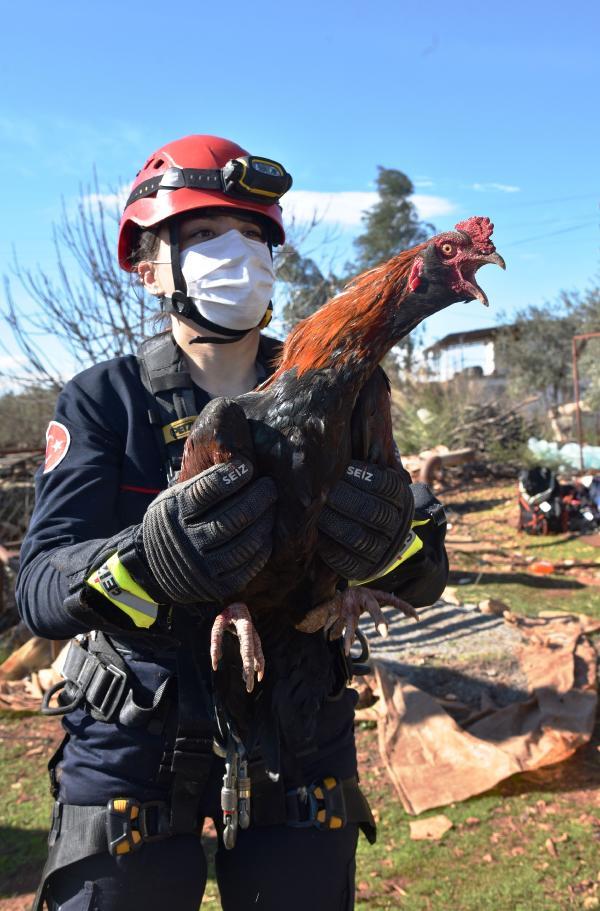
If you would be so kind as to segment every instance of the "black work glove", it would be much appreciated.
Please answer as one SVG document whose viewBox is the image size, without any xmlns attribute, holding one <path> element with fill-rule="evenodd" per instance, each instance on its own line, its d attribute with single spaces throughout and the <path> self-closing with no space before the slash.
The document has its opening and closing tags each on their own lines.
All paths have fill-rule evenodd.
<svg viewBox="0 0 600 911">
<path fill-rule="evenodd" d="M 446 532 L 446 518 L 443 506 L 425 483 L 416 483 L 411 485 L 415 503 L 413 530 L 416 540 L 406 551 L 407 557 L 396 568 L 377 580 L 376 587 L 381 590 L 394 593 L 415 607 L 421 607 L 433 604 L 442 594 L 446 586 L 449 571 L 448 560 L 444 544 Z"/>
<path fill-rule="evenodd" d="M 276 489 L 273 480 L 265 477 L 252 482 L 253 467 L 248 461 L 240 459 L 214 466 L 188 480 L 174 485 L 158 495 L 148 508 L 142 523 L 135 531 L 133 544 L 120 559 L 146 592 L 158 602 L 192 603 L 198 601 L 220 601 L 242 590 L 265 565 L 271 553 Z"/>
<path fill-rule="evenodd" d="M 325 563 L 345 579 L 361 581 L 375 577 L 394 560 L 409 532 L 414 509 L 413 497 L 410 488 L 410 477 L 408 473 L 353 460 L 348 467 L 344 476 L 331 490 L 318 522 L 319 536 L 318 552 Z"/>
</svg>

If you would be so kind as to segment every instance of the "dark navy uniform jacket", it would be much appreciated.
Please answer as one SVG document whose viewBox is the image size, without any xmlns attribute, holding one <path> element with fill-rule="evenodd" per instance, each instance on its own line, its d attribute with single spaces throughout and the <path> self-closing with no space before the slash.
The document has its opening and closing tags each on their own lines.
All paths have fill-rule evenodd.
<svg viewBox="0 0 600 911">
<path fill-rule="evenodd" d="M 167 484 L 159 448 L 147 415 L 147 401 L 135 356 L 125 356 L 94 366 L 70 380 L 58 398 L 55 420 L 66 427 L 71 438 L 67 454 L 51 471 L 36 474 L 36 506 L 24 545 L 16 595 L 22 618 L 35 634 L 52 639 L 67 638 L 96 629 L 118 630 L 118 611 L 107 601 L 75 612 L 64 604 L 75 580 L 85 579 L 99 564 L 99 555 L 106 553 L 107 544 L 127 527 L 140 523 L 150 502 Z M 165 799 L 165 790 L 154 781 L 164 746 L 163 737 L 142 729 L 95 721 L 83 707 L 66 716 L 63 723 L 70 736 L 60 768 L 60 800 L 67 803 L 99 805 L 116 796 L 131 796 L 142 800 Z M 341 701 L 324 704 L 318 728 L 316 755 L 303 769 L 307 780 L 293 782 L 298 786 L 332 774 L 344 779 L 357 773 L 352 730 L 355 694 L 348 689 Z M 161 638 L 159 646 L 153 645 L 152 630 L 143 630 L 131 636 L 124 627 L 123 635 L 111 636 L 132 672 L 138 702 L 151 704 L 154 693 L 167 676 L 175 674 L 176 650 L 187 646 Z M 198 634 L 203 644 L 206 675 L 209 680 L 208 647 L 210 624 L 199 621 Z M 287 776 L 285 751 L 282 757 L 284 780 Z M 207 712 L 199 696 L 198 712 Z M 198 400 L 206 399 L 198 389 Z"/>
</svg>

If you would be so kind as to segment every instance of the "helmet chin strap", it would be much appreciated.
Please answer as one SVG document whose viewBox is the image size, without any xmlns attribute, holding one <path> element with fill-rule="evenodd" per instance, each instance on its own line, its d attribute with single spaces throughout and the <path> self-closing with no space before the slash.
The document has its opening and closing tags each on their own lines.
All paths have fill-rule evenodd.
<svg viewBox="0 0 600 911">
<path fill-rule="evenodd" d="M 175 289 L 171 296 L 164 295 L 161 299 L 169 304 L 163 308 L 167 312 L 187 318 L 201 329 L 207 329 L 226 337 L 198 336 L 192 339 L 189 344 L 201 343 L 220 344 L 226 344 L 238 341 L 254 329 L 236 330 L 222 326 L 207 319 L 200 313 L 193 299 L 187 295 L 187 287 L 181 267 L 179 231 L 179 225 L 177 219 L 171 219 L 169 225 L 169 231 L 171 258 L 171 264 Z M 270 304 L 258 328 L 262 328 L 270 322 L 272 311 L 272 304 Z"/>
</svg>

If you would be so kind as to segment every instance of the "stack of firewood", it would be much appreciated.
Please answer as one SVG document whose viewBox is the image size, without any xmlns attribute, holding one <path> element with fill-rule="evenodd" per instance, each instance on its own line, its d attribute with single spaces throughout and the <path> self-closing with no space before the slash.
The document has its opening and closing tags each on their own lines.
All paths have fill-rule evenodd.
<svg viewBox="0 0 600 911">
<path fill-rule="evenodd" d="M 41 457 L 39 451 L 1 453 L 0 450 L 0 544 L 18 543 L 24 535 L 32 512 L 34 500 L 34 472 L 40 463 Z"/>
<path fill-rule="evenodd" d="M 34 473 L 40 463 L 41 455 L 39 450 L 23 452 L 0 452 L 0 631 L 6 630 L 18 621 L 14 599 L 14 586 L 18 564 L 19 549 L 30 519 L 34 501 Z"/>
<path fill-rule="evenodd" d="M 451 448 L 468 447 L 475 451 L 475 461 L 466 467 L 468 471 L 479 474 L 488 474 L 494 477 L 514 477 L 523 466 L 523 459 L 526 458 L 528 438 L 532 435 L 533 429 L 527 420 L 516 409 L 504 410 L 492 403 L 466 405 L 461 420 L 454 428 L 446 444 Z"/>
</svg>

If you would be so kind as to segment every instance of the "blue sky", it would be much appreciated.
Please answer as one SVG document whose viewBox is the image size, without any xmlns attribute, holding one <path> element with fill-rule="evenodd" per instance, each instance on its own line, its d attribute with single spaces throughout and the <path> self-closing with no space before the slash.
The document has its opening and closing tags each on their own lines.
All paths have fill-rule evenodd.
<svg viewBox="0 0 600 911">
<path fill-rule="evenodd" d="M 359 212 L 371 200 L 377 164 L 403 169 L 415 183 L 419 210 L 441 230 L 472 214 L 490 215 L 496 226 L 495 239 L 508 264 L 507 273 L 489 269 L 480 274 L 493 306 L 488 313 L 477 303 L 452 308 L 429 321 L 428 341 L 449 332 L 488 325 L 519 307 L 553 299 L 563 287 L 584 289 L 598 275 L 599 171 L 600 4 L 587 0 L 576 5 L 554 2 L 455 3 L 359 2 L 351 0 L 209 4 L 182 0 L 170 8 L 154 0 L 89 4 L 67 0 L 5 5 L 2 16 L 0 147 L 2 179 L 0 262 L 5 273 L 14 245 L 22 262 L 52 269 L 51 224 L 60 215 L 61 199 L 72 202 L 95 166 L 105 190 L 128 183 L 150 152 L 164 142 L 194 132 L 228 136 L 254 152 L 282 160 L 295 179 L 287 210 L 301 219 L 317 206 L 327 228 L 339 223 L 335 244 L 319 252 L 317 234 L 309 247 L 322 260 L 350 258 L 352 238 L 360 231 Z"/>
</svg>

